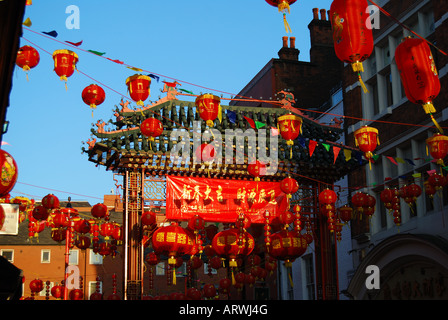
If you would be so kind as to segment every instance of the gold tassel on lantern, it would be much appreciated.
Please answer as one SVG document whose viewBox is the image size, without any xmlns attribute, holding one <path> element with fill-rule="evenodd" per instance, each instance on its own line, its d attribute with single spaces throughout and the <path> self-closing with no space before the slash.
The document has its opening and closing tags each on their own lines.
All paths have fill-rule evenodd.
<svg viewBox="0 0 448 320">
<path fill-rule="evenodd" d="M 362 88 L 365 94 L 369 92 L 366 87 L 363 81 L 361 76 L 361 72 L 364 72 L 363 66 L 362 62 L 357 61 L 357 62 L 351 64 L 352 66 L 353 71 L 358 73 L 358 81 L 359 81 Z"/>
</svg>

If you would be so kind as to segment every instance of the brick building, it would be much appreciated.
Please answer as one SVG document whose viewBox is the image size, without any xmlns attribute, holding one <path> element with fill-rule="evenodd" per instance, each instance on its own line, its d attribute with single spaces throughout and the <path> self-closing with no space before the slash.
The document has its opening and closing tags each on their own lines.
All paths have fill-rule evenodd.
<svg viewBox="0 0 448 320">
<path fill-rule="evenodd" d="M 349 64 L 345 67 L 343 80 L 344 114 L 358 119 L 346 119 L 347 143 L 354 144 L 353 132 L 365 124 L 379 129 L 380 144 L 375 151 L 378 156 L 370 171 L 368 165 L 349 176 L 349 184 L 352 189 L 361 186 L 368 186 L 360 190 L 375 196 L 377 201 L 376 211 L 371 220 L 352 222 L 352 237 L 354 269 L 350 273 L 351 282 L 347 291 L 353 299 L 446 299 L 448 295 L 446 288 L 448 272 L 448 233 L 445 225 L 446 215 L 444 211 L 448 202 L 446 190 L 438 192 L 432 199 L 423 192 L 413 209 L 402 200 L 401 207 L 402 222 L 400 226 L 395 225 L 380 199 L 380 192 L 386 187 L 400 187 L 405 184 L 416 183 L 422 187 L 430 169 L 440 171 L 439 166 L 426 160 L 426 139 L 436 132 L 430 117 L 424 113 L 423 108 L 408 101 L 402 86 L 394 55 L 396 48 L 404 37 L 412 36 L 411 32 L 381 13 L 378 28 L 373 30 L 375 47 L 371 56 L 363 63 L 365 71 L 362 76 L 369 92 L 364 94 Z M 439 0 L 381 0 L 377 4 L 411 29 L 444 51 L 448 51 L 448 2 Z M 448 75 L 448 57 L 431 47 L 438 71 L 442 89 L 437 98 L 433 101 L 437 111 L 433 116 L 443 128 L 448 124 Z M 380 290 L 367 290 L 364 284 L 367 265 L 378 265 L 381 277 Z"/>
</svg>

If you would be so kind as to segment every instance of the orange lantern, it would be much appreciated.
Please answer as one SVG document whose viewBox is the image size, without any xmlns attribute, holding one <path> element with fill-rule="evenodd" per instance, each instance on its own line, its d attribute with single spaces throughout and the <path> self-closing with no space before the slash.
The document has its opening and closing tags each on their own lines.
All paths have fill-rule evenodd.
<svg viewBox="0 0 448 320">
<path fill-rule="evenodd" d="M 379 144 L 378 130 L 376 128 L 364 126 L 354 132 L 356 146 L 358 146 L 365 154 L 365 156 L 369 162 L 369 166 L 371 170 L 371 163 L 373 155 L 372 151 L 373 152 Z"/>
<path fill-rule="evenodd" d="M 131 76 L 126 79 L 126 84 L 131 97 L 139 106 L 145 106 L 143 101 L 148 98 L 150 94 L 150 90 L 151 78 L 145 75 L 136 74 Z"/>
<path fill-rule="evenodd" d="M 1 169 L 0 186 L 0 198 L 5 197 L 14 187 L 17 180 L 18 174 L 18 170 L 16 162 L 12 156 L 6 151 L 0 149 L 0 165 Z"/>
<path fill-rule="evenodd" d="M 334 46 L 336 55 L 340 60 L 351 64 L 353 71 L 358 73 L 358 79 L 365 93 L 368 92 L 361 78 L 361 72 L 364 72 L 362 62 L 370 56 L 374 47 L 372 28 L 367 27 L 370 20 L 370 10 L 368 10 L 368 4 L 367 0 L 334 0 L 331 5 L 330 10 Z"/>
<path fill-rule="evenodd" d="M 54 51 L 53 55 L 54 65 L 54 70 L 61 80 L 65 82 L 66 90 L 67 88 L 67 78 L 71 76 L 75 72 L 77 61 L 78 63 L 78 58 L 77 54 L 69 50 L 64 49 L 62 50 L 58 50 Z"/>
<path fill-rule="evenodd" d="M 290 13 L 290 5 L 297 1 L 295 0 L 266 0 L 267 3 L 275 7 L 277 7 L 279 12 L 283 13 L 283 19 L 286 33 L 291 32 L 291 29 L 286 19 L 286 13 Z"/>
<path fill-rule="evenodd" d="M 443 132 L 433 117 L 432 113 L 436 112 L 432 102 L 439 94 L 441 87 L 435 63 L 428 44 L 422 39 L 405 38 L 397 47 L 395 53 L 395 59 L 400 76 L 407 98 L 412 102 L 423 106 L 425 113 L 430 114 L 433 121 L 442 134 Z"/>
<path fill-rule="evenodd" d="M 221 112 L 220 98 L 212 94 L 204 94 L 197 97 L 195 101 L 196 106 L 201 119 L 203 119 L 208 127 L 213 127 L 214 121 L 218 116 Z"/>
<path fill-rule="evenodd" d="M 28 79 L 28 71 L 38 65 L 40 61 L 40 56 L 37 50 L 34 48 L 30 46 L 27 45 L 20 48 L 17 54 L 16 61 L 16 65 L 22 68 L 26 73 L 27 81 Z"/>
<path fill-rule="evenodd" d="M 92 84 L 83 89 L 82 94 L 82 98 L 84 102 L 85 103 L 90 106 L 90 109 L 96 109 L 97 106 L 101 104 L 105 101 L 105 92 L 103 88 L 95 84 Z"/>
<path fill-rule="evenodd" d="M 444 162 L 443 159 L 447 156 L 448 152 L 448 137 L 437 133 L 432 137 L 428 138 L 425 143 L 429 146 L 429 152 L 434 159 L 437 160 L 437 164 L 444 166 Z"/>
<path fill-rule="evenodd" d="M 287 140 L 287 144 L 290 148 L 290 160 L 292 157 L 292 146 L 294 145 L 294 141 L 302 132 L 302 118 L 298 116 L 292 114 L 289 114 L 281 116 L 277 119 L 281 136 L 286 140 Z"/>
</svg>

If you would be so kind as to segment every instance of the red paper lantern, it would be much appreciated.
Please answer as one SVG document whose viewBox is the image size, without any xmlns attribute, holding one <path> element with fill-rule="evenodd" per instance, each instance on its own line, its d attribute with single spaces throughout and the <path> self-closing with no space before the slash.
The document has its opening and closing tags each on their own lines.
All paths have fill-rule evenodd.
<svg viewBox="0 0 448 320">
<path fill-rule="evenodd" d="M 126 84 L 128 88 L 128 91 L 132 99 L 140 106 L 144 106 L 144 101 L 148 98 L 150 94 L 150 90 L 151 78 L 145 75 L 136 74 L 131 76 L 126 79 Z"/>
<path fill-rule="evenodd" d="M 302 118 L 298 116 L 291 114 L 288 114 L 278 117 L 277 121 L 279 125 L 279 130 L 282 137 L 287 141 L 287 145 L 290 146 L 294 145 L 294 141 L 299 135 L 302 131 Z"/>
<path fill-rule="evenodd" d="M 42 199 L 42 203 L 41 201 L 43 207 L 50 210 L 58 208 L 60 204 L 59 200 L 56 196 L 52 194 L 48 194 Z"/>
<path fill-rule="evenodd" d="M 70 291 L 69 296 L 70 300 L 83 300 L 84 295 L 83 294 L 83 290 L 81 289 L 74 289 Z"/>
<path fill-rule="evenodd" d="M 395 58 L 398 69 L 400 73 L 400 77 L 408 100 L 412 102 L 423 106 L 425 113 L 435 113 L 436 111 L 432 102 L 438 95 L 441 89 L 440 82 L 434 60 L 428 44 L 422 39 L 405 38 L 397 47 L 395 53 Z"/>
<path fill-rule="evenodd" d="M 42 205 L 38 205 L 37 207 L 36 205 L 32 212 L 32 216 L 37 220 L 47 220 L 47 219 L 49 215 L 49 211 Z"/>
<path fill-rule="evenodd" d="M 286 193 L 288 198 L 291 198 L 292 194 L 296 193 L 299 189 L 299 186 L 298 181 L 290 177 L 286 177 L 288 178 L 285 178 L 281 181 L 280 186 L 281 191 L 285 193 L 285 195 Z"/>
<path fill-rule="evenodd" d="M 198 232 L 198 231 L 203 229 L 205 225 L 205 221 L 201 216 L 196 214 L 188 220 L 188 228 L 193 231 Z"/>
<path fill-rule="evenodd" d="M 154 250 L 156 254 L 161 254 L 165 255 L 169 257 L 168 262 L 171 266 L 176 264 L 176 257 L 185 254 L 189 254 L 193 248 L 194 242 L 194 236 L 187 230 L 177 225 L 177 223 L 173 223 L 169 226 L 159 227 L 154 233 L 152 237 L 152 245 Z"/>
<path fill-rule="evenodd" d="M 444 159 L 447 155 L 448 153 L 448 138 L 447 136 L 436 133 L 433 137 L 427 138 L 426 143 L 429 147 L 429 152 L 433 159 L 437 160 L 437 164 L 444 166 Z"/>
<path fill-rule="evenodd" d="M 12 156 L 6 151 L 0 149 L 0 164 L 1 168 L 0 185 L 0 198 L 5 197 L 14 187 L 17 180 L 18 174 L 18 170 L 16 162 Z"/>
<path fill-rule="evenodd" d="M 63 294 L 63 287 L 60 285 L 56 285 L 51 288 L 50 292 L 53 297 L 57 299 L 61 299 Z"/>
<path fill-rule="evenodd" d="M 90 237 L 86 236 L 80 236 L 75 240 L 75 244 L 79 249 L 84 250 L 90 247 L 91 243 Z"/>
<path fill-rule="evenodd" d="M 210 284 L 205 284 L 203 288 L 203 296 L 206 298 L 212 298 L 216 296 L 216 289 L 214 285 Z"/>
<path fill-rule="evenodd" d="M 76 65 L 78 61 L 78 55 L 70 50 L 62 49 L 64 50 L 58 50 L 54 51 L 53 55 L 54 65 L 54 70 L 61 80 L 67 82 L 67 78 L 71 76 L 74 72 L 76 68 Z"/>
<path fill-rule="evenodd" d="M 229 258 L 229 267 L 237 267 L 237 263 L 236 259 L 240 256 L 246 256 L 250 254 L 253 250 L 255 245 L 254 239 L 250 233 L 244 231 L 241 235 L 236 228 L 230 228 L 222 231 L 216 234 L 212 241 L 212 245 L 217 255 L 222 257 Z M 238 244 L 240 239 L 242 234 L 242 244 Z"/>
<path fill-rule="evenodd" d="M 98 203 L 91 207 L 91 213 L 94 218 L 99 219 L 106 217 L 108 214 L 108 210 L 107 206 L 102 203 Z"/>
<path fill-rule="evenodd" d="M 364 151 L 366 157 L 369 162 L 369 165 L 371 169 L 371 160 L 373 156 L 373 152 L 379 144 L 378 130 L 376 128 L 364 126 L 354 132 L 356 146 L 358 146 L 363 153 Z"/>
<path fill-rule="evenodd" d="M 86 104 L 90 106 L 90 109 L 96 109 L 97 106 L 102 104 L 105 100 L 106 97 L 103 88 L 95 84 L 92 84 L 83 89 L 82 94 L 82 99 Z"/>
<path fill-rule="evenodd" d="M 336 194 L 333 190 L 329 189 L 325 189 L 319 193 L 319 195 L 318 199 L 320 204 L 323 205 L 324 212 L 328 217 L 327 221 L 328 223 L 328 229 L 331 231 L 335 230 L 334 229 L 334 221 L 335 223 L 334 214 L 334 205 L 337 199 L 337 195 Z"/>
<path fill-rule="evenodd" d="M 200 300 L 202 296 L 202 295 L 201 291 L 196 288 L 189 288 L 187 291 L 187 297 L 191 299 L 192 300 Z"/>
<path fill-rule="evenodd" d="M 16 65 L 22 68 L 26 73 L 31 69 L 35 67 L 39 64 L 40 60 L 40 56 L 37 50 L 31 46 L 25 45 L 20 48 L 17 54 L 16 61 Z M 28 78 L 28 73 L 27 75 L 27 80 Z"/>
<path fill-rule="evenodd" d="M 218 116 L 221 111 L 220 98 L 212 94 L 204 94 L 196 97 L 195 103 L 198 112 L 201 118 L 205 121 L 208 127 L 213 127 L 214 121 Z"/>
<path fill-rule="evenodd" d="M 429 184 L 430 184 L 437 190 L 441 189 L 446 183 L 446 181 L 442 174 L 435 173 L 433 174 L 431 174 L 428 179 Z"/>
<path fill-rule="evenodd" d="M 155 225 L 157 221 L 156 214 L 155 212 L 151 211 L 146 211 L 142 214 L 141 219 L 141 223 L 146 226 L 151 226 Z"/>
<path fill-rule="evenodd" d="M 66 238 L 66 230 L 63 228 L 53 228 L 51 232 L 51 237 L 54 241 L 59 242 L 61 242 L 65 240 Z"/>
<path fill-rule="evenodd" d="M 35 279 L 31 281 L 29 285 L 31 292 L 35 294 L 36 293 L 38 293 L 42 291 L 44 287 L 43 281 L 39 279 Z"/>
<path fill-rule="evenodd" d="M 80 219 L 76 221 L 74 227 L 75 231 L 81 234 L 85 234 L 90 232 L 91 226 L 88 220 L 84 219 Z"/>
<path fill-rule="evenodd" d="M 367 0 L 334 0 L 331 5 L 330 10 L 334 47 L 337 56 L 342 62 L 350 63 L 354 72 L 358 73 L 358 79 L 364 91 L 368 92 L 361 78 L 360 73 L 364 71 L 362 62 L 370 56 L 374 47 L 372 28 L 367 26 L 370 21 L 370 13 Z"/>
<path fill-rule="evenodd" d="M 150 253 L 146 255 L 145 260 L 148 264 L 153 266 L 157 265 L 160 261 L 160 259 L 158 255 L 154 252 L 150 252 Z"/>
<path fill-rule="evenodd" d="M 257 160 L 253 163 L 248 164 L 247 170 L 251 176 L 255 177 L 255 181 L 260 181 L 260 176 L 262 176 L 266 174 L 266 166 L 264 163 Z"/>
<path fill-rule="evenodd" d="M 338 208 L 339 216 L 342 221 L 346 223 L 350 221 L 352 218 L 353 214 L 353 210 L 350 206 L 346 205 L 345 206 Z"/>
<path fill-rule="evenodd" d="M 154 141 L 154 137 L 155 138 L 159 136 L 163 133 L 163 125 L 161 121 L 155 118 L 151 117 L 146 119 L 141 123 L 140 128 L 142 134 L 146 137 L 148 137 L 149 141 Z"/>
<path fill-rule="evenodd" d="M 283 230 L 278 232 L 271 235 L 271 244 L 269 248 L 269 254 L 273 257 L 280 260 L 285 261 L 285 266 L 290 267 L 293 261 L 305 253 L 308 245 L 306 240 L 298 233 L 295 231 Z"/>
<path fill-rule="evenodd" d="M 217 154 L 213 145 L 203 143 L 205 144 L 202 144 L 197 148 L 195 153 L 197 161 L 202 162 L 208 163 L 214 160 Z"/>
<path fill-rule="evenodd" d="M 425 194 L 427 195 L 432 199 L 437 190 L 436 189 L 433 185 L 428 182 L 430 181 L 426 181 L 424 182 L 424 186 Z"/>
<path fill-rule="evenodd" d="M 109 238 L 113 233 L 115 227 L 113 223 L 109 222 L 105 222 L 100 225 L 100 233 L 104 238 L 105 236 L 105 240 L 109 240 Z"/>
</svg>

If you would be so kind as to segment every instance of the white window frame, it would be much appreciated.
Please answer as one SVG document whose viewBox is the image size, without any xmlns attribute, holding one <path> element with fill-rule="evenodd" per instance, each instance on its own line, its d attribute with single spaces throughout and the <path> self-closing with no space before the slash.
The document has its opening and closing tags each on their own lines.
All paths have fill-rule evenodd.
<svg viewBox="0 0 448 320">
<path fill-rule="evenodd" d="M 51 262 L 51 249 L 42 249 L 41 252 L 41 263 L 43 263 L 47 264 Z M 44 254 L 47 253 L 48 253 L 48 259 L 46 262 L 44 259 Z"/>
</svg>

